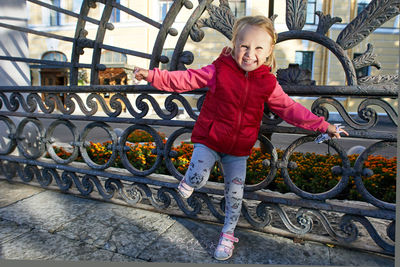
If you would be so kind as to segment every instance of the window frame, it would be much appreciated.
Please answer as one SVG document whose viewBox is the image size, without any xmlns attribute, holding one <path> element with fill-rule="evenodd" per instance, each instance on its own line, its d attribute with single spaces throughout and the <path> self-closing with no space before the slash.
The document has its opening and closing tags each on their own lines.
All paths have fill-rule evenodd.
<svg viewBox="0 0 400 267">
<path fill-rule="evenodd" d="M 240 18 L 241 17 L 246 16 L 246 0 L 232 0 L 227 3 L 229 3 L 229 7 L 236 18 Z M 240 9 L 240 5 L 244 5 L 243 6 L 242 10 L 237 9 L 237 8 L 238 4 Z M 236 9 L 233 9 L 234 8 Z"/>
<path fill-rule="evenodd" d="M 49 10 L 49 26 L 61 26 L 61 13 L 57 11 L 53 10 Z M 61 8 L 61 0 L 50 0 L 51 5 Z M 55 19 L 55 24 L 53 24 L 53 22 Z"/>
<path fill-rule="evenodd" d="M 313 1 L 308 0 L 307 2 L 306 15 L 306 24 L 309 25 L 315 25 L 317 23 L 316 14 L 315 14 L 317 6 L 317 1 L 315 0 L 311 0 Z M 313 4 L 313 11 L 312 13 L 310 12 L 309 11 L 310 6 L 312 6 Z M 312 16 L 312 22 L 309 22 L 308 19 Z M 311 13 L 312 15 L 310 15 Z"/>
<path fill-rule="evenodd" d="M 165 18 L 174 2 L 173 0 L 159 0 L 159 21 L 161 21 L 162 22 Z M 163 6 L 166 5 L 165 12 L 165 14 L 163 14 Z"/>
<path fill-rule="evenodd" d="M 125 54 L 113 51 L 104 51 L 101 55 L 100 59 L 100 63 L 103 64 L 126 64 L 127 62 L 127 55 Z M 119 59 L 117 58 L 121 59 L 118 61 L 114 59 Z"/>
<path fill-rule="evenodd" d="M 62 62 L 66 62 L 68 61 L 67 56 L 62 52 L 53 50 L 51 51 L 46 51 L 46 52 L 42 54 L 41 59 L 44 60 L 57 61 Z M 45 58 L 49 56 L 50 55 L 58 55 L 63 59 L 61 60 L 57 60 L 57 57 L 55 57 Z"/>
<path fill-rule="evenodd" d="M 121 13 L 119 9 L 115 7 L 113 7 L 109 20 L 110 23 L 117 23 L 121 22 L 121 16 L 120 12 Z M 120 4 L 120 0 L 116 0 L 116 3 Z"/>
<path fill-rule="evenodd" d="M 311 78 L 313 77 L 314 71 L 314 51 L 297 50 L 296 52 L 295 50 L 295 64 L 298 64 L 300 68 L 309 70 L 311 73 Z M 309 62 L 310 64 L 310 69 L 308 68 L 304 68 L 304 55 L 307 55 L 305 54 L 311 55 Z M 302 61 L 300 64 L 297 59 L 298 59 L 297 54 L 300 53 L 301 53 L 302 57 Z"/>
</svg>

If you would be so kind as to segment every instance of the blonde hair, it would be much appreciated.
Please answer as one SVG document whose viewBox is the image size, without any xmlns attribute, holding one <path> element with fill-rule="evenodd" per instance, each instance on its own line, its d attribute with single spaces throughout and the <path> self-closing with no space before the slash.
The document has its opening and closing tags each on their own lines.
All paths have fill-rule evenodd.
<svg viewBox="0 0 400 267">
<path fill-rule="evenodd" d="M 258 15 L 260 16 L 246 16 L 241 18 L 236 21 L 233 27 L 232 42 L 233 48 L 231 52 L 233 55 L 235 48 L 235 44 L 239 34 L 247 25 L 253 26 L 257 26 L 261 28 L 267 32 L 271 36 L 272 40 L 272 46 L 276 45 L 277 38 L 277 34 L 274 28 L 273 22 L 268 18 L 264 16 Z M 276 61 L 274 53 L 274 49 L 272 47 L 271 55 L 265 60 L 267 61 L 263 64 L 271 67 L 271 71 L 275 71 L 276 65 Z"/>
</svg>

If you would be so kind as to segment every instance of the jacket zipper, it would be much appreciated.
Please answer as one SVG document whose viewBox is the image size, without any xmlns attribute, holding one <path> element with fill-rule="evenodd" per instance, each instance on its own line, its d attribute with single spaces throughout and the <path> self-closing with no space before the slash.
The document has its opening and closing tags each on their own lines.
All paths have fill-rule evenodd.
<svg viewBox="0 0 400 267">
<path fill-rule="evenodd" d="M 236 124 L 234 136 L 232 140 L 232 144 L 231 145 L 228 153 L 231 152 L 236 143 L 239 133 L 240 129 L 239 128 L 241 124 L 244 105 L 247 101 L 248 89 L 248 72 L 245 72 L 245 89 L 243 99 L 243 103 L 241 100 L 240 104 L 238 117 L 237 124 Z"/>
</svg>

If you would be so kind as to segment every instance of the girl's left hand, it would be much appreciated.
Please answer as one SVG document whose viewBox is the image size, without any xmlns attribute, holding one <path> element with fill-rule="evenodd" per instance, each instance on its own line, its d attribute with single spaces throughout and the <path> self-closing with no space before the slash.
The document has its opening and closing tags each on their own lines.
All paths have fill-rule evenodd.
<svg viewBox="0 0 400 267">
<path fill-rule="evenodd" d="M 342 128 L 345 126 L 338 127 L 335 125 L 330 124 L 327 129 L 327 131 L 326 133 L 332 138 L 336 137 L 337 139 L 341 138 L 340 133 L 344 133 L 347 137 L 349 134 Z"/>
</svg>

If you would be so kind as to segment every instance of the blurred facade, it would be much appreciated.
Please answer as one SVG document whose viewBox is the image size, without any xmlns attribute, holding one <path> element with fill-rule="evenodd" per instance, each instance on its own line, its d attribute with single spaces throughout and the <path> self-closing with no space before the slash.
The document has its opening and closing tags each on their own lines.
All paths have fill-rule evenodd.
<svg viewBox="0 0 400 267">
<path fill-rule="evenodd" d="M 278 68 L 286 68 L 292 63 L 296 63 L 302 68 L 310 71 L 312 80 L 318 85 L 345 85 L 345 77 L 341 65 L 334 55 L 321 45 L 307 40 L 291 40 L 276 44 L 275 52 L 277 60 Z M 370 66 L 357 70 L 357 76 L 384 74 L 398 74 L 399 64 L 399 16 L 395 16 L 371 34 L 357 46 L 347 51 L 351 59 L 367 51 L 367 43 L 373 44 L 377 59 L 381 64 L 381 70 Z M 133 49 L 146 53 L 152 52 L 158 30 L 120 10 L 114 9 L 110 19 L 115 28 L 106 32 L 104 44 L 112 45 L 128 49 Z M 327 1 L 321 0 L 307 0 L 307 18 L 304 30 L 316 31 L 319 17 L 314 12 L 321 11 L 334 17 L 340 17 L 342 21 L 333 25 L 326 35 L 335 41 L 341 30 L 369 4 L 370 0 Z M 50 32 L 70 37 L 74 37 L 77 18 L 42 7 L 31 2 L 27 2 L 28 24 L 31 29 Z M 120 85 L 127 84 L 132 84 L 132 70 L 135 65 L 146 68 L 149 66 L 149 60 L 104 50 L 100 62 L 108 67 L 100 73 L 100 84 Z M 270 17 L 276 13 L 275 26 L 277 33 L 287 31 L 285 19 L 286 7 L 285 1 L 230 0 L 229 4 L 232 11 L 237 18 L 247 15 L 264 15 Z M 199 43 L 188 40 L 185 49 L 194 53 L 194 62 L 186 68 L 199 68 L 212 62 L 218 55 L 224 46 L 230 45 L 230 41 L 220 33 L 212 29 L 205 28 L 205 38 Z M 72 43 L 28 34 L 29 52 L 29 58 L 69 61 L 71 56 Z M 169 0 L 118 0 L 120 4 L 162 23 L 173 1 Z M 31 68 L 31 85 L 68 85 L 68 69 L 39 69 Z M 49 4 L 79 13 L 83 0 L 46 0 Z M 173 27 L 180 31 L 184 26 L 194 9 L 182 8 Z M 176 36 L 168 36 L 163 49 L 163 55 L 171 57 L 180 33 Z M 343 105 L 351 112 L 355 112 L 359 102 L 355 99 L 342 99 Z M 96 2 L 96 8 L 91 8 L 90 17 L 100 19 L 104 5 Z M 97 25 L 87 23 L 88 34 L 87 38 L 95 40 Z M 81 69 L 79 85 L 87 84 L 89 75 L 86 70 Z M 92 57 L 89 51 L 81 56 L 81 63 L 91 63 Z M 298 101 L 308 106 L 311 98 L 297 98 Z M 393 106 L 397 109 L 397 99 L 385 99 Z M 160 64 L 160 68 L 169 68 L 168 64 Z M 218 1 L 214 1 L 214 5 L 218 5 Z M 202 16 L 208 16 L 207 11 Z"/>
</svg>

